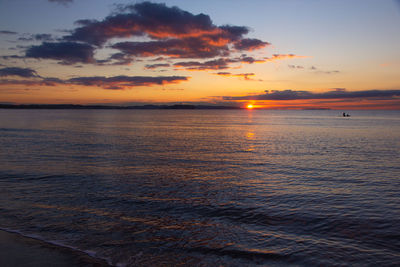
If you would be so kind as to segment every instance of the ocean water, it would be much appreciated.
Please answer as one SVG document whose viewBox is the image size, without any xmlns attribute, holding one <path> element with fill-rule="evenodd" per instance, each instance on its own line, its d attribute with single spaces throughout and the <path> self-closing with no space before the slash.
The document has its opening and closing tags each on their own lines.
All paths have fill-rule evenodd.
<svg viewBox="0 0 400 267">
<path fill-rule="evenodd" d="M 339 111 L 195 110 L 0 110 L 0 228 L 85 252 L 95 257 L 106 259 L 111 265 L 134 266 L 395 266 L 400 264 L 400 111 L 350 111 L 351 117 L 344 119 Z"/>
</svg>

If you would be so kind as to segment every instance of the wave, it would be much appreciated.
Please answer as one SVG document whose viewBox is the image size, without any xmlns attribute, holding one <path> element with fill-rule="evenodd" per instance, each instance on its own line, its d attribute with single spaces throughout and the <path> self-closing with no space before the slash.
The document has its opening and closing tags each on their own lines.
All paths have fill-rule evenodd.
<svg viewBox="0 0 400 267">
<path fill-rule="evenodd" d="M 290 255 L 285 255 L 270 251 L 251 250 L 235 249 L 216 248 L 202 247 L 193 247 L 186 250 L 190 252 L 195 252 L 203 254 L 212 254 L 220 256 L 228 256 L 232 258 L 240 258 L 248 260 L 255 260 L 259 259 L 268 260 L 288 260 L 290 257 Z"/>
<path fill-rule="evenodd" d="M 109 258 L 99 256 L 96 252 L 88 250 L 83 250 L 73 246 L 65 244 L 61 241 L 55 240 L 48 240 L 36 234 L 26 234 L 19 230 L 10 229 L 8 228 L 4 228 L 0 227 L 0 231 L 8 232 L 9 233 L 16 234 L 24 238 L 29 238 L 53 247 L 53 248 L 67 250 L 71 253 L 80 256 L 85 256 L 90 258 L 93 262 L 95 266 L 114 266 Z"/>
</svg>

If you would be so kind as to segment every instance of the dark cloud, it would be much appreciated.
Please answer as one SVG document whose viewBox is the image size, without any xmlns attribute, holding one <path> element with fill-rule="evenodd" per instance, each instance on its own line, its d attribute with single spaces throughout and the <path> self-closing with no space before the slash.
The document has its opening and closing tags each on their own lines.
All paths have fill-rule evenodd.
<svg viewBox="0 0 400 267">
<path fill-rule="evenodd" d="M 51 34 L 34 34 L 33 37 L 35 40 L 40 41 L 49 41 L 53 40 L 53 38 Z"/>
<path fill-rule="evenodd" d="M 39 59 L 49 59 L 60 60 L 63 64 L 86 63 L 95 63 L 94 56 L 94 49 L 91 45 L 73 42 L 59 42 L 57 43 L 45 42 L 40 45 L 36 46 L 32 46 L 26 50 L 26 57 L 29 57 Z"/>
<path fill-rule="evenodd" d="M 264 63 L 267 61 L 264 59 L 257 59 L 253 57 L 244 55 L 243 55 L 240 57 L 235 59 L 237 63 L 238 62 L 250 64 L 257 63 Z"/>
<path fill-rule="evenodd" d="M 5 56 L 0 56 L 0 58 L 5 59 L 3 60 L 16 59 L 21 59 L 25 58 L 23 56 L 15 55 L 9 55 Z"/>
<path fill-rule="evenodd" d="M 233 74 L 229 72 L 217 72 L 219 73 L 214 73 L 217 75 L 229 77 L 240 77 L 245 79 L 246 80 L 252 80 L 251 77 L 256 75 L 253 73 L 245 73 Z"/>
<path fill-rule="evenodd" d="M 248 28 L 243 26 L 233 26 L 229 25 L 219 26 L 214 25 L 209 16 L 204 14 L 195 15 L 176 7 L 170 7 L 160 3 L 143 2 L 137 4 L 122 6 L 115 12 L 101 21 L 93 20 L 80 20 L 76 22 L 79 26 L 72 31 L 70 35 L 64 37 L 65 40 L 77 42 L 83 42 L 97 46 L 102 46 L 108 41 L 114 38 L 141 37 L 149 37 L 152 41 L 142 42 L 124 42 L 112 45 L 112 47 L 135 56 L 143 56 L 164 55 L 172 57 L 195 58 L 209 58 L 218 56 L 227 55 L 231 52 L 231 45 L 237 50 L 245 50 L 249 51 L 264 47 L 270 43 L 255 39 L 244 39 L 243 36 L 249 32 Z"/>
<path fill-rule="evenodd" d="M 159 76 L 155 77 L 149 76 L 114 76 L 110 77 L 98 76 L 92 76 L 90 77 L 78 77 L 65 80 L 60 79 L 56 78 L 45 78 L 30 80 L 16 80 L 4 79 L 0 80 L 0 85 L 7 85 L 44 86 L 71 85 L 91 86 L 95 86 L 100 87 L 104 89 L 119 90 L 127 89 L 132 87 L 143 86 L 174 84 L 189 80 L 189 77 L 181 76 Z"/>
<path fill-rule="evenodd" d="M 242 39 L 234 43 L 234 47 L 239 50 L 243 50 L 250 51 L 262 48 L 268 45 L 270 45 L 270 43 L 261 41 L 262 40 L 256 39 Z"/>
<path fill-rule="evenodd" d="M 58 82 L 51 78 L 44 78 L 46 79 L 36 80 L 19 80 L 5 79 L 1 79 L 0 81 L 0 85 L 13 85 L 32 86 L 55 86 L 60 84 L 64 84 L 64 82 L 60 81 Z"/>
<path fill-rule="evenodd" d="M 166 64 L 160 63 L 158 64 L 150 64 L 145 66 L 146 69 L 154 69 L 159 68 L 168 67 L 171 65 L 167 63 L 164 63 Z"/>
<path fill-rule="evenodd" d="M 316 93 L 308 91 L 295 91 L 291 90 L 277 91 L 270 91 L 266 90 L 265 94 L 259 95 L 246 96 L 232 97 L 224 97 L 225 100 L 295 100 L 318 99 L 352 99 L 375 98 L 392 98 L 400 96 L 400 90 L 374 90 L 356 91 L 336 90 L 330 91 L 323 93 Z"/>
<path fill-rule="evenodd" d="M 73 84 L 88 86 L 96 86 L 101 87 L 105 89 L 119 90 L 131 87 L 142 86 L 161 85 L 168 84 L 177 83 L 188 80 L 188 77 L 180 76 L 160 76 L 156 77 L 144 76 L 116 76 L 112 77 L 96 76 L 91 77 L 80 77 L 74 78 L 67 80 L 68 83 Z"/>
<path fill-rule="evenodd" d="M 17 39 L 20 41 L 50 41 L 54 40 L 54 39 L 51 34 L 31 34 L 31 35 L 20 37 Z"/>
<path fill-rule="evenodd" d="M 20 41 L 24 41 L 29 42 L 30 41 L 34 41 L 34 38 L 30 37 L 19 37 L 18 40 Z"/>
<path fill-rule="evenodd" d="M 112 45 L 111 47 L 119 50 L 128 55 L 140 57 L 147 57 L 160 55 L 178 58 L 209 58 L 219 56 L 225 56 L 229 54 L 229 50 L 227 47 L 211 46 L 205 41 L 194 37 L 193 38 L 161 40 L 144 42 L 122 42 Z"/>
<path fill-rule="evenodd" d="M 211 70 L 226 69 L 230 68 L 230 64 L 241 63 L 249 64 L 258 63 L 263 63 L 292 58 L 305 58 L 302 56 L 291 54 L 275 54 L 269 58 L 258 59 L 244 54 L 239 57 L 233 58 L 221 58 L 204 62 L 193 61 L 185 62 L 179 62 L 174 64 L 175 67 L 182 68 L 189 70 Z M 299 65 L 298 68 L 302 68 Z"/>
<path fill-rule="evenodd" d="M 17 76 L 25 78 L 39 77 L 35 70 L 27 68 L 11 67 L 6 67 L 8 68 L 4 68 L 0 69 L 0 77 L 11 76 Z"/>
<path fill-rule="evenodd" d="M 249 33 L 249 29 L 244 26 L 226 25 L 218 26 L 214 24 L 209 16 L 204 14 L 193 14 L 175 6 L 171 7 L 164 4 L 145 1 L 136 4 L 120 5 L 113 13 L 102 20 L 94 20 L 84 19 L 76 21 L 76 28 L 69 31 L 67 35 L 56 41 L 51 35 L 42 34 L 32 35 L 28 37 L 23 36 L 21 40 L 32 41 L 44 41 L 41 45 L 29 47 L 26 51 L 26 57 L 59 60 L 61 64 L 90 63 L 100 65 L 125 65 L 130 63 L 138 57 L 153 57 L 207 59 L 219 57 L 229 57 L 231 53 L 241 51 L 251 51 L 265 47 L 270 43 L 255 39 L 245 38 L 244 36 Z M 119 51 L 106 59 L 96 60 L 94 56 L 96 50 L 104 47 L 108 41 L 111 47 Z M 116 38 L 130 38 L 139 37 L 147 41 L 121 41 L 114 43 L 109 42 Z M 253 63 L 260 61 L 255 59 L 251 62 L 249 57 L 245 63 Z M 53 2 L 68 3 L 73 1 L 59 1 L 53 0 Z"/>
<path fill-rule="evenodd" d="M 82 20 L 77 22 L 83 26 L 74 30 L 67 38 L 71 40 L 86 42 L 95 45 L 100 46 L 110 39 L 118 37 L 124 37 L 141 36 L 146 35 L 152 38 L 157 39 L 200 36 L 206 34 L 214 34 L 218 31 L 217 27 L 213 25 L 209 16 L 202 14 L 194 15 L 177 7 L 168 7 L 164 4 L 145 2 L 132 5 L 127 5 L 119 9 L 120 13 L 116 13 L 107 17 L 102 21 L 96 21 Z"/>
<path fill-rule="evenodd" d="M 178 68 L 182 68 L 188 70 L 216 70 L 225 69 L 229 68 L 229 64 L 231 60 L 223 58 L 219 58 L 219 59 L 212 60 L 204 62 L 191 61 L 185 62 L 178 62 L 173 65 Z"/>
<path fill-rule="evenodd" d="M 128 65 L 134 60 L 130 55 L 122 53 L 114 53 L 116 54 L 112 54 L 109 58 L 102 60 L 96 60 L 96 64 L 101 66 L 104 65 Z"/>
<path fill-rule="evenodd" d="M 17 32 L 4 30 L 0 30 L 0 34 L 4 34 L 13 35 L 17 34 Z"/>
</svg>

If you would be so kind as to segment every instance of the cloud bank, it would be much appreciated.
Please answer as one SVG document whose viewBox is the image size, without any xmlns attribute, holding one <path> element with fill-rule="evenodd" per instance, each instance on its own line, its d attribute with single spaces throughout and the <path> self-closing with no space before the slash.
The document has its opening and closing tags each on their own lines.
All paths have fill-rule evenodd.
<svg viewBox="0 0 400 267">
<path fill-rule="evenodd" d="M 119 90 L 132 87 L 142 86 L 161 85 L 177 83 L 188 80 L 188 77 L 180 76 L 160 76 L 156 77 L 142 76 L 115 76 L 111 77 L 97 76 L 93 76 L 91 77 L 79 77 L 70 79 L 66 81 L 66 83 L 87 86 L 96 86 L 101 87 L 105 89 Z"/>
<path fill-rule="evenodd" d="M 0 77 L 13 76 L 20 76 L 18 77 L 28 78 L 39 77 L 35 70 L 27 68 L 11 67 L 8 67 L 0 69 Z"/>
<path fill-rule="evenodd" d="M 0 30 L 0 34 L 13 35 L 17 34 L 17 32 L 5 30 Z"/>
<path fill-rule="evenodd" d="M 70 85 L 91 86 L 100 87 L 104 89 L 117 90 L 129 89 L 129 88 L 142 86 L 163 85 L 180 83 L 189 80 L 189 77 L 183 76 L 158 76 L 154 77 L 150 76 L 126 76 L 124 75 L 107 77 L 103 76 L 93 76 L 77 77 L 63 80 L 58 78 L 40 77 L 34 70 L 21 68 L 4 68 L 0 70 L 0 77 L 15 76 L 26 78 L 32 78 L 30 79 L 21 80 L 11 79 L 0 79 L 0 85 L 15 85 L 32 86 L 36 85 L 45 86 Z"/>
<path fill-rule="evenodd" d="M 283 101 L 292 100 L 301 100 L 324 99 L 357 99 L 372 98 L 376 99 L 381 98 L 389 99 L 393 98 L 400 97 L 400 90 L 375 90 L 353 91 L 347 91 L 342 88 L 339 90 L 335 90 L 322 93 L 316 93 L 308 91 L 298 91 L 290 90 L 276 91 L 272 91 L 266 90 L 265 94 L 248 96 L 236 96 L 238 97 L 226 96 L 222 98 L 225 100 L 279 100 Z"/>
<path fill-rule="evenodd" d="M 36 46 L 32 46 L 26 50 L 26 57 L 34 58 L 39 59 L 50 59 L 59 60 L 63 64 L 88 63 L 95 63 L 94 54 L 94 48 L 90 45 L 81 43 L 69 42 L 59 42 L 57 43 L 45 42 L 40 45 Z"/>
</svg>

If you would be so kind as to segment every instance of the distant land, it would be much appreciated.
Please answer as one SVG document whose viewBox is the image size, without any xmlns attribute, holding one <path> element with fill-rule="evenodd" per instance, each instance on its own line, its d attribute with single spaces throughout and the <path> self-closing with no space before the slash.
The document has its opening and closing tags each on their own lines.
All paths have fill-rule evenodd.
<svg viewBox="0 0 400 267">
<path fill-rule="evenodd" d="M 182 104 L 168 105 L 153 105 L 131 106 L 122 106 L 100 105 L 87 105 L 65 104 L 23 104 L 19 105 L 9 104 L 0 104 L 0 108 L 5 109 L 242 109 L 241 107 L 227 106 L 200 105 L 186 105 Z"/>
</svg>

